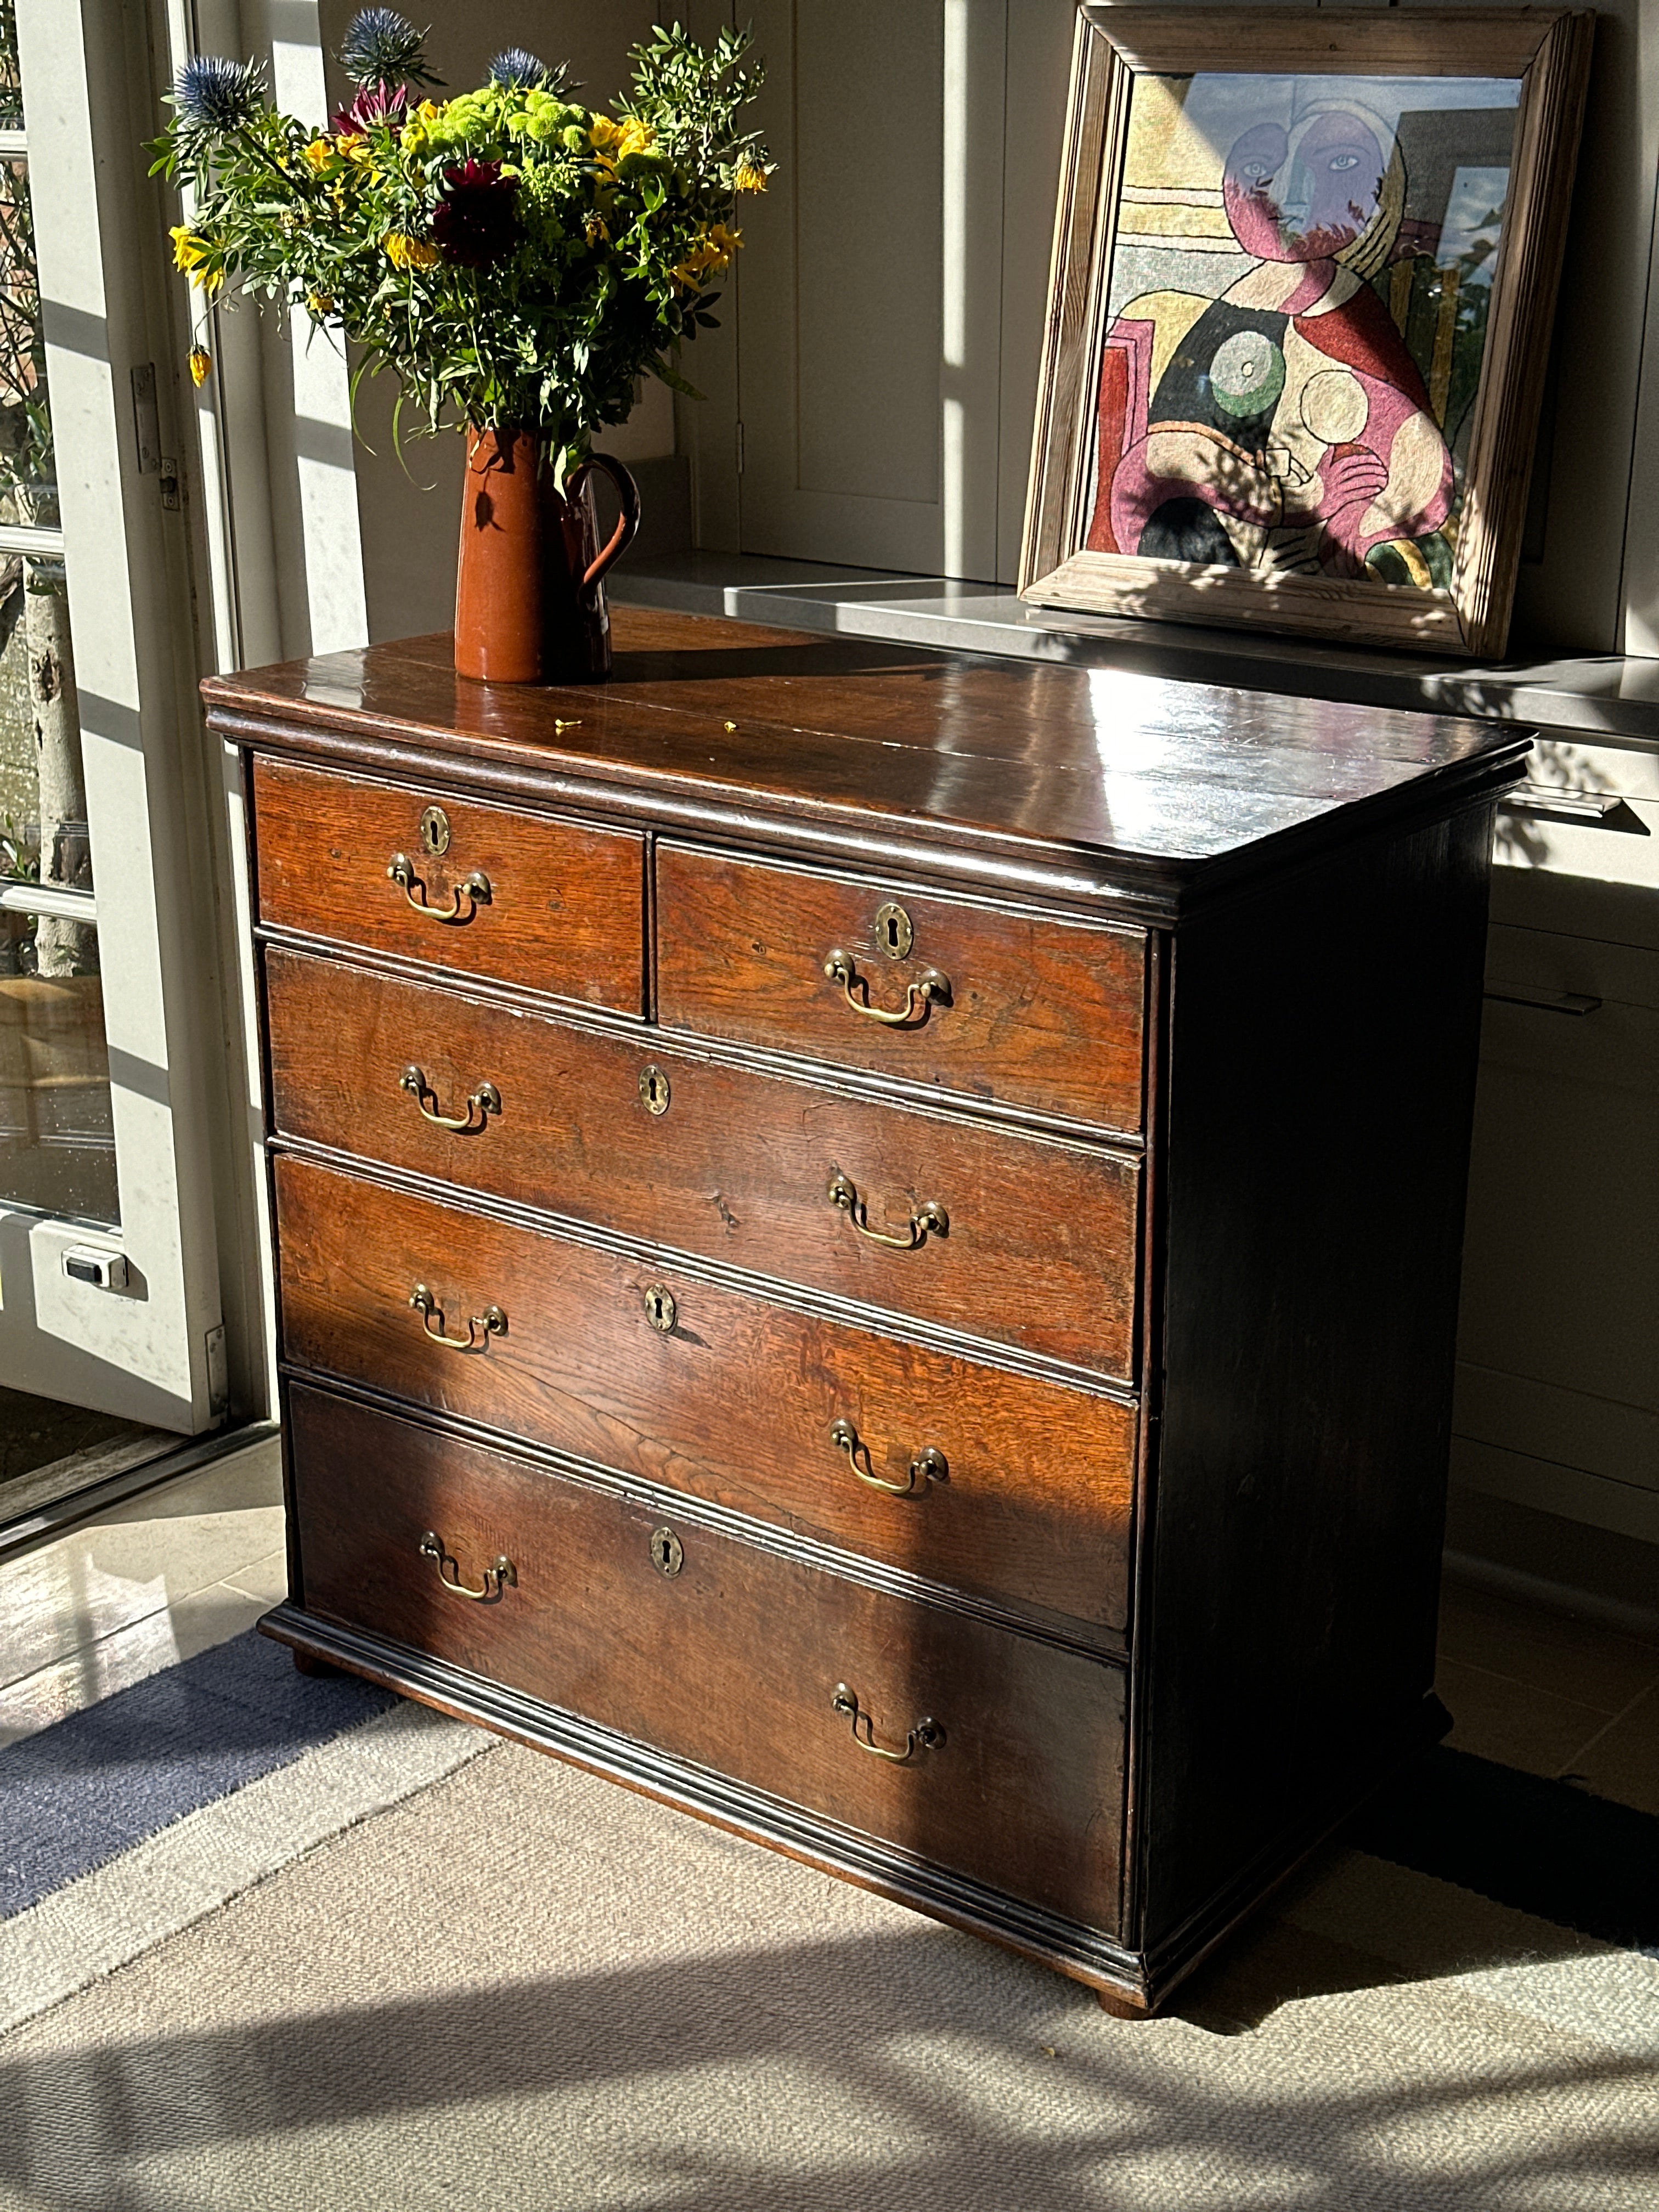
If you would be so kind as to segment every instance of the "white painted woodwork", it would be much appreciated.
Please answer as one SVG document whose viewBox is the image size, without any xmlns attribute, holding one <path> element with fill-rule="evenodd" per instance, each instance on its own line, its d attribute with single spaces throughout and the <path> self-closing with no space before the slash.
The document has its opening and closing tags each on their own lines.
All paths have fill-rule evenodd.
<svg viewBox="0 0 1659 2212">
<path fill-rule="evenodd" d="M 154 213 L 140 190 L 127 12 L 90 0 L 19 0 L 17 13 L 39 262 L 77 678 L 110 1064 L 121 1229 L 91 1239 L 74 1224 L 0 1211 L 0 1372 L 20 1387 L 188 1433 L 211 1423 L 208 1338 L 221 1322 L 208 1105 L 195 1014 L 202 966 L 192 937 L 191 870 L 181 743 L 185 726 L 180 682 L 182 525 L 161 509 L 155 476 L 139 476 L 131 424 L 131 367 L 151 357 L 137 225 Z M 71 1281 L 61 1271 L 64 1247 L 83 1240 L 117 1245 L 127 1255 L 133 1284 L 124 1296 Z"/>
<path fill-rule="evenodd" d="M 1001 160 L 1008 16 L 1006 0 L 759 0 L 752 15 L 768 83 L 757 112 L 781 165 L 770 191 L 744 204 L 738 401 L 744 436 L 739 498 L 741 550 L 992 580 L 997 565 L 1003 194 Z"/>
</svg>

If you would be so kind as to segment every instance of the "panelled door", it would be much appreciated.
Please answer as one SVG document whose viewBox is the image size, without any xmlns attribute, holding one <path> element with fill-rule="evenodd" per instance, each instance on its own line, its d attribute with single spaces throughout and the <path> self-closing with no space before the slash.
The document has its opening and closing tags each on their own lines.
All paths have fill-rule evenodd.
<svg viewBox="0 0 1659 2212">
<path fill-rule="evenodd" d="M 738 392 L 742 550 L 988 580 L 996 577 L 1006 0 L 757 0 L 751 15 L 767 82 L 756 112 L 781 166 L 769 192 L 742 202 Z M 701 364 L 688 353 L 685 371 L 696 381 Z"/>
<path fill-rule="evenodd" d="M 222 1344 L 199 1036 L 191 1033 L 204 953 L 191 939 L 188 804 L 180 769 L 194 674 L 176 468 L 162 449 L 166 375 L 158 388 L 146 292 L 161 213 L 138 143 L 155 125 L 143 8 L 110 0 L 0 0 L 0 1378 L 12 1387 L 185 1433 L 212 1425 L 222 1408 Z"/>
</svg>

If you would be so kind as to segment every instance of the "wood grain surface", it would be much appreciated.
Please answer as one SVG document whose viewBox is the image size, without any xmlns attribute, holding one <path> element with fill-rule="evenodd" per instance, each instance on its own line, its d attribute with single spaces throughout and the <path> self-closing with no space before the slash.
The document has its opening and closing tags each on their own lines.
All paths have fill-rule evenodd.
<svg viewBox="0 0 1659 2212">
<path fill-rule="evenodd" d="M 949 882 L 1008 885 L 1109 918 L 1113 909 L 1170 918 L 1215 898 L 1249 875 L 1339 844 L 1366 823 L 1437 815 L 1463 795 L 1516 781 L 1527 736 L 1494 724 L 1163 681 L 1123 669 L 1026 663 L 623 607 L 615 610 L 616 675 L 605 686 L 506 691 L 457 678 L 447 637 L 422 638 L 211 680 L 204 687 L 213 726 L 256 747 L 545 805 L 604 808 L 619 821 L 828 854 L 837 866 L 925 866 Z"/>
<path fill-rule="evenodd" d="M 706 1036 L 736 1039 L 906 1079 L 918 1088 L 1000 1100 L 1035 1113 L 1135 1133 L 1141 1124 L 1146 954 L 1143 932 L 1085 926 L 922 894 L 873 881 L 768 866 L 662 843 L 656 855 L 658 1015 L 663 1024 Z M 909 951 L 896 956 L 877 917 L 896 903 L 911 927 Z M 856 972 L 849 985 L 824 973 L 833 951 L 845 951 Z M 860 1008 L 909 1012 L 902 1025 L 884 1024 Z M 941 977 L 949 989 L 931 998 L 921 994 L 928 977 Z"/>
<path fill-rule="evenodd" d="M 671 1577 L 653 1564 L 654 1513 L 434 1431 L 298 1387 L 289 1393 L 306 1606 L 322 1615 L 380 1632 L 779 1796 L 1109 1933 L 1116 1928 L 1121 1856 L 1122 1674 L 1115 1667 L 929 1605 L 912 1603 L 685 1523 L 676 1529 L 683 1563 Z M 944 1740 L 900 1765 L 861 1749 L 831 1700 L 845 1683 L 884 1748 L 903 1749 L 909 1730 L 931 1719 Z M 488 1603 L 449 1593 L 420 1543 L 429 1530 L 441 1540 L 449 1577 L 483 1588 L 483 1569 L 504 1554 L 517 1578 Z"/>
<path fill-rule="evenodd" d="M 1126 1380 L 1133 1376 L 1138 1164 L 1102 1148 L 1026 1136 L 733 1067 L 648 1037 L 617 1034 L 272 947 L 264 956 L 273 1111 L 276 1131 L 803 1286 Z M 868 1230 L 904 1237 L 926 1203 L 944 1208 L 949 1229 L 904 1250 L 872 1243 L 828 1194 L 837 1176 L 852 1182 Z M 470 1134 L 433 1127 L 399 1079 L 411 1063 L 422 1071 L 429 1109 L 459 1117 L 488 1083 L 500 1097 L 500 1113 L 474 1115 Z M 639 1079 L 653 1066 L 669 1079 L 671 1105 L 660 1116 L 647 1111 Z"/>
<path fill-rule="evenodd" d="M 643 841 L 639 836 L 460 799 L 442 787 L 400 787 L 259 758 L 252 768 L 259 921 L 629 1013 L 643 1009 Z M 436 856 L 422 850 L 421 817 L 429 805 L 441 805 L 450 827 L 447 849 Z M 415 894 L 438 912 L 419 911 L 386 870 L 398 854 L 410 860 L 420 879 Z M 488 901 L 475 901 L 464 887 L 476 872 L 490 885 Z M 455 910 L 458 893 L 461 921 L 438 918 Z"/>
<path fill-rule="evenodd" d="M 282 1266 L 280 1343 L 286 1361 L 505 1431 L 1000 1601 L 1046 1607 L 1108 1632 L 1124 1626 L 1136 1411 L 1122 1401 L 957 1358 L 877 1332 L 839 1324 L 663 1267 L 418 1197 L 289 1156 L 274 1164 Z M 859 1469 L 911 1490 L 896 1497 L 860 1482 L 830 1431 L 840 1420 L 853 1425 Z M 436 1344 L 409 1298 L 420 1284 L 440 1302 L 431 1326 L 477 1348 Z M 675 1300 L 674 1326 L 665 1334 L 646 1318 L 645 1292 L 659 1286 Z M 944 1455 L 943 1480 L 915 1480 L 911 1462 L 927 1448 Z M 471 1322 L 495 1304 L 507 1318 L 498 1335 Z"/>
</svg>

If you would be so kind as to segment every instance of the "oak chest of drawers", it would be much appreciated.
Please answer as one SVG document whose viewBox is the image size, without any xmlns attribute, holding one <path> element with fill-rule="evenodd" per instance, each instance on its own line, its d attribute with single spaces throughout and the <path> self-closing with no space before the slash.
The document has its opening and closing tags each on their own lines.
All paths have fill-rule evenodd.
<svg viewBox="0 0 1659 2212">
<path fill-rule="evenodd" d="M 601 690 L 496 691 L 457 680 L 436 638 L 214 681 L 210 720 L 243 750 L 251 834 L 291 1547 L 289 1600 L 264 1625 L 295 1648 L 516 1735 L 1062 1968 L 1121 2008 L 1147 2009 L 1437 1722 L 1431 1686 L 1456 1291 L 1492 812 L 1526 740 L 1486 726 L 621 611 L 617 680 Z"/>
</svg>

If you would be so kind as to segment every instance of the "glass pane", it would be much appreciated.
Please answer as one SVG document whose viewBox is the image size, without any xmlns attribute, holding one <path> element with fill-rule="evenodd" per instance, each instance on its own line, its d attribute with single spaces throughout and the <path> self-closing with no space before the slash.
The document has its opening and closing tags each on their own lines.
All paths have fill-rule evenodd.
<svg viewBox="0 0 1659 2212">
<path fill-rule="evenodd" d="M 1453 574 L 1494 271 L 1506 216 L 1520 80 L 1203 73 L 1135 76 L 1100 373 L 1090 550 L 1243 570 L 1262 579 L 1322 575 L 1443 592 Z"/>
<path fill-rule="evenodd" d="M 89 890 L 91 875 L 74 669 L 62 559 L 14 552 L 0 556 L 0 876 Z M 57 529 L 59 519 L 27 162 L 0 161 L 0 522 Z M 16 81 L 15 28 L 8 0 L 0 0 L 0 87 Z"/>
<path fill-rule="evenodd" d="M 15 21 L 15 0 L 0 0 L 0 129 L 21 130 L 23 124 Z"/>
<path fill-rule="evenodd" d="M 88 924 L 0 912 L 0 1202 L 115 1225 L 119 1220 L 107 1057 L 95 929 Z"/>
</svg>

